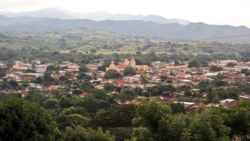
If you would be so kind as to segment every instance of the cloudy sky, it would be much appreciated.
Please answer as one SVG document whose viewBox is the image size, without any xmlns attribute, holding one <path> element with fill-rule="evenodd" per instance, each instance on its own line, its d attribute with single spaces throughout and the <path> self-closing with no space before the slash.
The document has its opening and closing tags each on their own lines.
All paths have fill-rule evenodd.
<svg viewBox="0 0 250 141">
<path fill-rule="evenodd" d="M 0 12 L 10 12 L 31 11 L 38 10 L 44 8 L 60 7 L 75 12 L 79 12 L 81 13 L 88 12 L 105 11 L 114 14 L 123 14 L 144 15 L 148 15 L 152 14 L 162 16 L 166 18 L 177 18 L 182 19 L 189 20 L 193 22 L 202 22 L 210 24 L 223 24 L 239 26 L 240 25 L 244 25 L 250 27 L 250 0 L 0 0 Z"/>
</svg>

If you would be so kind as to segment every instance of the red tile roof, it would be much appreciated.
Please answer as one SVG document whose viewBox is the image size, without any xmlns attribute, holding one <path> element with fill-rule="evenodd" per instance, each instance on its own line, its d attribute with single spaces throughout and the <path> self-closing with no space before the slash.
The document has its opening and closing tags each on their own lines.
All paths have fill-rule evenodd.
<svg viewBox="0 0 250 141">
<path fill-rule="evenodd" d="M 59 76 L 54 76 L 51 78 L 59 79 L 61 77 Z"/>
<path fill-rule="evenodd" d="M 28 94 L 28 91 L 23 90 L 22 89 L 21 94 L 26 95 Z"/>
<path fill-rule="evenodd" d="M 31 76 L 27 76 L 22 78 L 24 80 L 36 79 Z"/>
<path fill-rule="evenodd" d="M 115 65 L 117 69 L 118 68 L 125 68 L 129 66 L 130 65 Z"/>
<path fill-rule="evenodd" d="M 51 86 L 46 88 L 47 90 L 58 89 L 58 86 Z"/>
<path fill-rule="evenodd" d="M 226 101 L 225 106 L 226 108 L 230 108 L 231 106 L 235 105 L 241 101 L 235 100 L 230 102 L 228 101 Z"/>
<path fill-rule="evenodd" d="M 86 98 L 88 94 L 86 91 L 85 93 L 84 93 L 80 95 L 78 95 L 82 98 Z"/>
<path fill-rule="evenodd" d="M 115 84 L 119 85 L 127 83 L 124 81 L 126 80 L 124 80 L 120 79 L 122 80 L 117 80 L 112 83 Z"/>
</svg>

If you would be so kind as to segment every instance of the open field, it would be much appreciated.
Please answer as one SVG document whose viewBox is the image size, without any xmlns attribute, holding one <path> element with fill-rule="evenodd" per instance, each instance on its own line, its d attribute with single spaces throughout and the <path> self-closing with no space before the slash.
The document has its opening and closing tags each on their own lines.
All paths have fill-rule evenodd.
<svg viewBox="0 0 250 141">
<path fill-rule="evenodd" d="M 94 50 L 98 54 L 108 54 L 117 53 L 130 54 L 134 54 L 138 51 L 144 54 L 147 53 L 154 52 L 158 54 L 164 53 L 173 54 L 171 53 L 197 54 L 226 53 L 224 54 L 243 52 L 249 49 L 250 45 L 248 44 L 241 44 L 219 43 L 213 43 L 192 41 L 174 41 L 163 39 L 158 38 L 154 38 L 141 34 L 122 34 L 106 31 L 100 31 L 91 29 L 83 28 L 75 28 L 77 29 L 59 30 L 42 32 L 38 29 L 39 32 L 24 32 L 14 33 L 0 34 L 0 48 L 9 48 L 22 51 L 27 50 L 41 50 L 62 52 L 67 53 L 73 50 L 80 52 L 90 52 Z"/>
</svg>

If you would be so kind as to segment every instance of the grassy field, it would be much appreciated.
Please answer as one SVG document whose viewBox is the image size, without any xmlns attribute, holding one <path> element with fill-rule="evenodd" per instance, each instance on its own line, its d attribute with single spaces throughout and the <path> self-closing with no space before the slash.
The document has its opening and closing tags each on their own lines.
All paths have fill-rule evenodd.
<svg viewBox="0 0 250 141">
<path fill-rule="evenodd" d="M 114 53 L 135 54 L 140 47 L 140 51 L 145 54 L 145 53 L 154 52 L 158 54 L 165 53 L 179 53 L 190 54 L 188 53 L 197 54 L 201 53 L 208 54 L 207 50 L 213 50 L 214 53 L 235 53 L 247 50 L 249 49 L 250 45 L 238 44 L 234 45 L 225 43 L 207 43 L 191 42 L 171 41 L 160 39 L 152 39 L 146 35 L 138 34 L 121 34 L 105 31 L 100 31 L 91 29 L 81 28 L 66 30 L 54 32 L 56 31 L 46 32 L 29 32 L 11 33 L 6 36 L 0 33 L 0 48 L 10 48 L 18 50 L 22 50 L 41 49 L 51 51 L 57 51 L 67 53 L 72 50 L 76 50 L 80 52 L 90 52 L 92 48 L 97 50 L 97 54 L 110 54 Z M 148 45 L 150 47 L 143 48 Z"/>
</svg>

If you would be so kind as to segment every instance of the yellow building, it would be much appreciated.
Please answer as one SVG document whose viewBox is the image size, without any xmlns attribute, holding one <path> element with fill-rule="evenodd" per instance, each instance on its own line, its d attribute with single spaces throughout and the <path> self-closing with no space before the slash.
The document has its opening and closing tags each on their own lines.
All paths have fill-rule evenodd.
<svg viewBox="0 0 250 141">
<path fill-rule="evenodd" d="M 140 71 L 146 71 L 148 67 L 148 65 L 137 65 L 137 70 Z"/>
<path fill-rule="evenodd" d="M 112 61 L 110 66 L 108 67 L 106 67 L 106 73 L 107 71 L 112 69 L 118 71 L 116 72 L 120 72 L 125 71 L 123 70 L 129 66 L 134 67 L 132 68 L 136 68 L 136 63 L 134 59 L 132 59 L 130 63 L 128 60 L 129 59 L 125 59 L 124 63 L 121 65 L 114 65 L 114 61 Z"/>
<path fill-rule="evenodd" d="M 186 67 L 184 66 L 166 66 L 166 69 L 169 70 L 175 70 L 184 69 Z"/>
<path fill-rule="evenodd" d="M 121 70 L 114 65 L 114 61 L 112 61 L 110 66 L 108 67 L 106 67 L 106 72 L 109 70 L 116 70 L 117 72 L 121 72 L 119 71 Z"/>
</svg>

